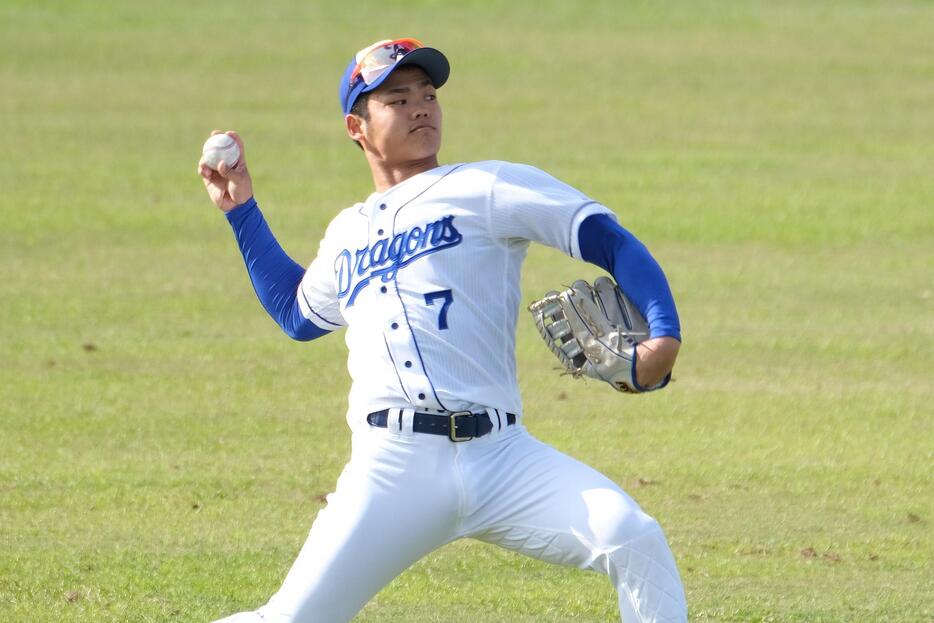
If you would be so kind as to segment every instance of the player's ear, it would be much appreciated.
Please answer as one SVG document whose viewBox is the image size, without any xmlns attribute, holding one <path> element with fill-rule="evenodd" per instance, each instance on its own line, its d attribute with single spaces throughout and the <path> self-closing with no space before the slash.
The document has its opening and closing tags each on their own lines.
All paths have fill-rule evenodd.
<svg viewBox="0 0 934 623">
<path fill-rule="evenodd" d="M 353 114 L 347 114 L 345 117 L 345 126 L 349 137 L 353 140 L 359 143 L 364 136 L 365 132 L 365 120 L 360 116 Z"/>
</svg>

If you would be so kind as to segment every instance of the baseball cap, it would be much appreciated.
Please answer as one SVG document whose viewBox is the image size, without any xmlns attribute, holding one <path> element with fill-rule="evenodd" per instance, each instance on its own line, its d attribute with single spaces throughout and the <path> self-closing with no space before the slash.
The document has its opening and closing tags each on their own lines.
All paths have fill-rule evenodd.
<svg viewBox="0 0 934 623">
<path fill-rule="evenodd" d="M 441 87 L 449 77 L 450 67 L 447 58 L 437 49 L 426 47 L 418 40 L 411 38 L 379 41 L 357 52 L 347 67 L 341 81 L 339 95 L 344 115 L 348 114 L 359 95 L 372 91 L 379 87 L 394 70 L 403 66 L 418 66 L 424 70 L 435 88 Z"/>
</svg>

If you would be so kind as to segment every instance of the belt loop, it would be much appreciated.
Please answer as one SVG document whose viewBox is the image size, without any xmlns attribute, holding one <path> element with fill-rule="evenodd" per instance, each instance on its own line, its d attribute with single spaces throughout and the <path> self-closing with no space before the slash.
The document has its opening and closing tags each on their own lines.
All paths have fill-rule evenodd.
<svg viewBox="0 0 934 623">
<path fill-rule="evenodd" d="M 500 418 L 498 409 L 492 408 L 486 408 L 485 410 L 493 426 L 493 431 L 498 432 L 502 430 L 502 422 Z"/>
<path fill-rule="evenodd" d="M 387 414 L 387 430 L 394 434 L 400 434 L 401 418 L 401 412 L 399 409 L 389 408 Z"/>
<path fill-rule="evenodd" d="M 395 431 L 407 437 L 411 437 L 414 436 L 413 426 L 415 409 L 410 408 L 398 409 L 399 415 L 399 419 Z"/>
</svg>

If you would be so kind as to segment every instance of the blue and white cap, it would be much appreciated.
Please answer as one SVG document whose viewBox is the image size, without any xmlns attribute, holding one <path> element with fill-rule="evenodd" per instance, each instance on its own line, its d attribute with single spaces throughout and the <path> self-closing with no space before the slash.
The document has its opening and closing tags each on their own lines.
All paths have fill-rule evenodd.
<svg viewBox="0 0 934 623">
<path fill-rule="evenodd" d="M 342 109 L 345 115 L 349 113 L 360 94 L 376 90 L 396 68 L 409 65 L 417 66 L 424 70 L 435 88 L 440 88 L 448 79 L 450 68 L 447 58 L 437 49 L 426 47 L 418 40 L 411 38 L 379 41 L 359 51 L 347 66 L 341 81 L 339 93 Z"/>
</svg>

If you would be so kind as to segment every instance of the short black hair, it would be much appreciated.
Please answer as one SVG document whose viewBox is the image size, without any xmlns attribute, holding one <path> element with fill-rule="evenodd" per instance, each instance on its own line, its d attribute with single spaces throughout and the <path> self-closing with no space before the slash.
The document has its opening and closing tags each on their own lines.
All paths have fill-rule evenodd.
<svg viewBox="0 0 934 623">
<path fill-rule="evenodd" d="M 353 104 L 350 110 L 350 113 L 361 117 L 364 119 L 368 119 L 368 114 L 367 103 L 371 92 L 366 92 L 359 95 Z"/>
<path fill-rule="evenodd" d="M 359 95 L 353 104 L 350 110 L 350 114 L 356 115 L 368 121 L 368 100 L 371 92 L 366 92 Z M 354 140 L 354 141 L 362 151 L 363 148 L 359 141 Z"/>
</svg>

